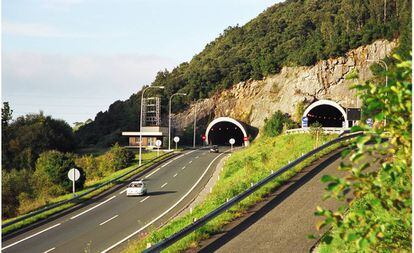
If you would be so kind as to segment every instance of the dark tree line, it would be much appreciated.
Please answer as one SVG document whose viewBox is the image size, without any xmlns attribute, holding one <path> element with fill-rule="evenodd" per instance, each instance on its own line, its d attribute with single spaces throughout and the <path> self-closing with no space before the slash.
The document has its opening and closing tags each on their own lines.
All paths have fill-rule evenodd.
<svg viewBox="0 0 414 253">
<path fill-rule="evenodd" d="M 179 111 L 185 109 L 191 101 L 209 97 L 216 92 L 230 87 L 234 84 L 249 79 L 260 79 L 268 75 L 278 73 L 283 66 L 311 65 L 319 60 L 342 55 L 349 50 L 381 38 L 393 39 L 398 37 L 407 47 L 411 47 L 411 0 L 388 0 L 384 9 L 384 0 L 344 0 L 340 1 L 326 0 L 289 0 L 285 2 L 274 5 L 243 26 L 228 27 L 218 38 L 206 45 L 203 51 L 193 57 L 191 61 L 182 63 L 171 71 L 166 70 L 158 72 L 152 85 L 162 85 L 166 87 L 162 94 L 163 100 L 163 105 L 167 105 L 168 96 L 176 92 L 185 92 L 189 95 L 184 98 L 178 98 L 173 105 L 173 111 Z M 140 95 L 139 91 L 124 102 L 117 101 L 105 112 L 99 112 L 93 122 L 79 129 L 76 134 L 82 145 L 97 145 L 106 146 L 117 141 L 125 141 L 119 133 L 124 130 L 134 130 L 138 128 Z"/>
</svg>

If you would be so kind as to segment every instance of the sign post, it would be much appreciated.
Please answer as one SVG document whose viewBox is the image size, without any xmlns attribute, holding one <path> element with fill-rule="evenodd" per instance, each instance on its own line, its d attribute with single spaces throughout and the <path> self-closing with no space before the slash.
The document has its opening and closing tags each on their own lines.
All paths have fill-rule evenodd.
<svg viewBox="0 0 414 253">
<path fill-rule="evenodd" d="M 176 145 L 175 149 L 177 150 L 177 145 L 180 140 L 181 139 L 177 136 L 175 136 L 174 139 L 173 139 Z"/>
<path fill-rule="evenodd" d="M 366 118 L 366 124 L 370 127 L 372 128 L 373 124 L 373 119 L 372 118 L 368 118 L 367 120 Z"/>
<path fill-rule="evenodd" d="M 72 185 L 73 195 L 76 196 L 75 191 L 75 181 L 77 181 L 80 177 L 80 173 L 78 169 L 74 168 L 73 168 L 68 171 L 68 178 L 73 182 Z"/>
<path fill-rule="evenodd" d="M 157 156 L 159 156 L 159 149 L 162 143 L 162 141 L 160 140 L 156 140 L 155 145 L 156 143 L 157 149 Z"/>
<path fill-rule="evenodd" d="M 229 141 L 229 142 L 231 145 L 231 153 L 233 149 L 233 144 L 235 144 L 235 139 L 233 138 L 232 137 Z"/>
<path fill-rule="evenodd" d="M 304 116 L 306 117 L 302 117 L 302 128 L 308 127 L 308 117 Z"/>
</svg>

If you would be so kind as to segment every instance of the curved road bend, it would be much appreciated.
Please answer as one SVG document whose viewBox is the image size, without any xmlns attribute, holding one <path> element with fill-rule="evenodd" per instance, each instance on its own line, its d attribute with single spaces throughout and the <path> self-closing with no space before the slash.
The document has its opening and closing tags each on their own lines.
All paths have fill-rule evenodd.
<svg viewBox="0 0 414 253">
<path fill-rule="evenodd" d="M 212 174 L 216 165 L 223 156 L 223 153 L 209 153 L 209 150 L 192 150 L 166 162 L 146 174 L 143 178 L 147 181 L 149 195 L 136 197 L 126 197 L 124 187 L 96 203 L 91 204 L 34 229 L 2 242 L 2 247 L 1 251 L 6 253 L 19 252 L 39 253 L 44 252 L 102 252 L 119 250 L 121 244 L 148 227 L 153 227 L 161 224 L 190 202 L 205 185 Z M 224 147 L 219 151 L 224 151 Z"/>
<path fill-rule="evenodd" d="M 257 252 L 272 252 L 289 253 L 293 252 L 302 253 L 307 253 L 317 240 L 309 240 L 307 236 L 311 234 L 317 234 L 315 227 L 316 222 L 322 218 L 313 216 L 317 205 L 327 208 L 335 209 L 339 206 L 339 202 L 332 200 L 323 201 L 324 189 L 326 185 L 320 182 L 321 177 L 326 174 L 341 176 L 344 172 L 337 169 L 340 166 L 341 158 L 338 151 L 327 155 L 312 164 L 296 175 L 283 186 L 270 196 L 269 199 L 250 210 L 247 216 L 225 228 L 225 232 L 214 237 L 207 241 L 202 242 L 200 252 L 224 252 L 228 253 Z"/>
</svg>

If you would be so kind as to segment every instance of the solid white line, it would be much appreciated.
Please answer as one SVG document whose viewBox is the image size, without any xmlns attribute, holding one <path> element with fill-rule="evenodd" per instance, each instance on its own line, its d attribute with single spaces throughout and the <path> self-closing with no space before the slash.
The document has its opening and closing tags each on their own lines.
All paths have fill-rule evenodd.
<svg viewBox="0 0 414 253">
<path fill-rule="evenodd" d="M 84 211 L 83 212 L 76 215 L 70 218 L 71 220 L 76 218 L 96 208 L 108 202 L 117 196 L 112 196 L 112 197 L 92 207 Z"/>
<path fill-rule="evenodd" d="M 146 197 L 140 201 L 141 203 L 148 199 L 150 196 L 148 196 Z"/>
<path fill-rule="evenodd" d="M 144 177 L 147 178 L 151 176 L 162 168 L 163 167 L 159 167 L 159 168 L 155 170 L 149 174 Z"/>
<path fill-rule="evenodd" d="M 162 185 L 161 188 L 165 187 L 167 184 L 168 183 L 166 183 Z"/>
<path fill-rule="evenodd" d="M 179 174 L 177 172 L 173 177 L 175 177 Z"/>
<path fill-rule="evenodd" d="M 43 252 L 43 253 L 47 253 L 52 251 L 56 248 L 54 247 L 50 249 Z"/>
<path fill-rule="evenodd" d="M 189 164 L 193 163 L 192 162 L 192 161 L 193 160 L 189 161 Z"/>
<path fill-rule="evenodd" d="M 181 168 L 183 169 L 181 170 L 183 170 L 187 167 L 185 166 Z"/>
<path fill-rule="evenodd" d="M 126 191 L 128 190 L 126 189 L 125 189 L 120 192 L 118 193 L 121 194 L 122 194 Z"/>
<path fill-rule="evenodd" d="M 111 250 L 127 240 L 135 235 L 139 233 L 146 228 L 151 225 L 159 219 L 169 212 L 174 208 L 185 198 L 189 195 L 202 179 L 205 175 L 215 160 L 219 158 L 220 156 L 224 154 L 225 153 L 221 153 L 221 154 L 215 157 L 210 163 L 204 172 L 197 181 L 185 195 L 181 198 L 172 206 L 165 211 L 160 215 L 151 221 L 141 228 L 124 238 L 108 248 L 102 251 L 101 253 L 105 253 Z"/>
<path fill-rule="evenodd" d="M 4 250 L 17 244 L 33 237 L 38 235 L 42 233 L 58 226 L 62 224 L 60 223 L 57 224 L 52 226 L 36 233 L 32 235 L 18 241 L 7 246 L 2 248 L 1 250 Z"/>
<path fill-rule="evenodd" d="M 118 217 L 118 215 L 116 215 L 111 218 L 99 224 L 100 226 Z"/>
<path fill-rule="evenodd" d="M 161 167 L 164 167 L 173 162 L 175 160 L 172 160 L 162 165 Z"/>
</svg>

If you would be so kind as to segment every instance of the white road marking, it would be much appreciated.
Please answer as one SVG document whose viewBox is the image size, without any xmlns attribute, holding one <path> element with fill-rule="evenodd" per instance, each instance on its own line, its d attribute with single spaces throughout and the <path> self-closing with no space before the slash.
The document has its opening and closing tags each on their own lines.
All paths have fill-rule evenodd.
<svg viewBox="0 0 414 253">
<path fill-rule="evenodd" d="M 118 215 L 116 215 L 111 218 L 99 224 L 100 226 L 118 217 Z"/>
<path fill-rule="evenodd" d="M 62 224 L 60 223 L 57 224 L 52 226 L 36 233 L 32 235 L 20 240 L 5 247 L 1 248 L 1 250 L 4 250 L 17 244 L 24 241 L 29 239 L 42 233 L 47 231 L 60 225 Z"/>
<path fill-rule="evenodd" d="M 175 177 L 179 174 L 177 172 L 173 177 Z"/>
<path fill-rule="evenodd" d="M 181 170 L 183 170 L 187 167 L 185 166 L 181 168 L 183 169 Z"/>
<path fill-rule="evenodd" d="M 192 160 L 190 160 L 189 163 L 190 165 L 192 162 Z"/>
<path fill-rule="evenodd" d="M 198 159 L 199 157 L 200 156 L 196 156 L 195 159 Z"/>
<path fill-rule="evenodd" d="M 168 183 L 164 183 L 161 187 L 162 188 L 166 186 L 167 184 Z"/>
<path fill-rule="evenodd" d="M 196 151 L 197 150 L 193 150 L 193 151 L 188 152 L 177 157 L 165 164 L 160 167 L 144 177 L 144 178 L 148 178 L 154 174 L 162 168 L 169 164 L 176 159 L 178 159 L 184 156 L 192 153 Z"/>
<path fill-rule="evenodd" d="M 169 208 L 160 215 L 136 231 L 122 239 L 113 245 L 106 249 L 101 252 L 101 253 L 105 253 L 111 250 L 127 240 L 140 232 L 151 225 L 159 219 L 169 212 L 174 208 L 184 199 L 190 194 L 202 179 L 216 159 L 217 159 L 222 155 L 225 153 L 221 153 L 221 154 L 215 157 L 210 163 L 204 172 L 197 181 L 183 197 L 179 199 L 176 203 Z"/>
<path fill-rule="evenodd" d="M 148 196 L 146 197 L 140 201 L 141 203 L 148 199 L 150 196 Z"/>
<path fill-rule="evenodd" d="M 161 169 L 163 167 L 159 167 L 159 168 L 155 170 L 149 174 L 144 177 L 145 178 L 147 178 L 151 176 Z"/>
<path fill-rule="evenodd" d="M 96 208 L 108 202 L 117 196 L 112 196 L 112 197 L 92 207 L 84 211 L 83 212 L 76 215 L 70 218 L 71 220 L 76 218 Z"/>
<path fill-rule="evenodd" d="M 118 194 L 122 194 L 126 191 L 128 190 L 126 189 L 125 189 Z"/>
<path fill-rule="evenodd" d="M 173 162 L 175 160 L 172 160 L 162 165 L 161 167 L 164 167 Z"/>
<path fill-rule="evenodd" d="M 56 248 L 54 247 L 50 249 L 43 252 L 43 253 L 47 253 L 52 251 Z"/>
</svg>

